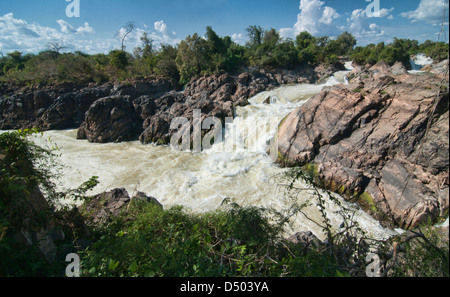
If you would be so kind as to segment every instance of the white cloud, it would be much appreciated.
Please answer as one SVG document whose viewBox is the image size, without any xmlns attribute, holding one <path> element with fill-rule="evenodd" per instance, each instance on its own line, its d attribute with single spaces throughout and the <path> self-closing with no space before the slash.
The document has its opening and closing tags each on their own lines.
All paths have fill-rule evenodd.
<svg viewBox="0 0 450 297">
<path fill-rule="evenodd" d="M 66 34 L 93 34 L 96 32 L 95 31 L 92 27 L 91 28 L 87 22 L 82 26 L 77 29 L 74 29 L 72 25 L 63 20 L 57 20 L 56 22 L 59 24 L 61 31 L 62 32 Z"/>
<path fill-rule="evenodd" d="M 351 17 L 347 19 L 347 21 L 350 33 L 354 34 L 357 38 L 365 37 L 370 38 L 374 36 L 384 36 L 385 32 L 382 28 L 372 21 L 376 19 L 372 17 L 368 17 L 365 9 L 357 9 L 352 12 Z M 393 10 L 393 8 L 389 9 L 381 9 L 379 16 L 381 18 L 387 17 L 389 20 L 390 14 Z"/>
<path fill-rule="evenodd" d="M 112 35 L 108 37 L 99 37 L 95 35 L 95 30 L 87 23 L 77 28 L 63 20 L 56 20 L 55 28 L 43 26 L 36 23 L 29 23 L 24 20 L 15 18 L 11 12 L 0 17 L 0 51 L 4 54 L 15 51 L 20 51 L 24 53 L 37 53 L 41 51 L 46 50 L 50 42 L 58 42 L 66 46 L 68 51 L 82 51 L 90 54 L 103 53 L 107 53 L 112 50 L 120 48 L 120 42 Z M 168 31 L 168 26 L 162 21 L 155 23 L 155 31 L 148 33 L 156 49 L 162 44 L 175 45 L 181 41 L 176 38 L 176 32 Z M 140 38 L 144 32 L 149 32 L 148 28 L 145 24 L 142 28 L 137 28 L 127 37 L 126 42 L 127 50 L 132 52 L 135 47 L 141 46 L 141 42 Z"/>
<path fill-rule="evenodd" d="M 231 37 L 232 41 L 236 42 L 237 44 L 244 45 L 245 43 L 245 38 L 243 34 L 241 33 L 234 33 Z"/>
<path fill-rule="evenodd" d="M 394 18 L 392 14 L 391 16 L 391 13 L 394 9 L 394 7 L 393 7 L 389 9 L 384 8 L 380 9 L 378 17 L 382 18 L 387 17 L 388 19 L 392 19 Z"/>
<path fill-rule="evenodd" d="M 337 31 L 337 26 L 333 23 L 336 19 L 340 18 L 340 14 L 333 8 L 328 6 L 324 6 L 325 2 L 318 0 L 300 0 L 300 12 L 297 16 L 297 21 L 292 28 L 280 28 L 280 35 L 283 37 L 294 37 L 304 31 L 308 31 L 311 35 L 334 35 Z"/>
<path fill-rule="evenodd" d="M 85 24 L 84 22 L 84 26 L 82 26 L 77 29 L 77 33 L 82 34 L 94 34 L 95 32 L 95 30 L 86 22 Z"/>
<path fill-rule="evenodd" d="M 323 11 L 322 16 L 319 22 L 329 25 L 330 24 L 336 19 L 340 17 L 340 15 L 338 14 L 334 8 L 329 7 L 325 7 Z"/>
<path fill-rule="evenodd" d="M 46 27 L 36 23 L 29 23 L 24 20 L 15 18 L 12 12 L 0 17 L 0 50 L 4 53 L 18 51 L 25 53 L 37 53 L 47 49 L 50 42 L 58 42 L 66 46 L 68 50 L 72 51 L 76 50 L 91 53 L 107 52 L 113 49 L 114 41 L 112 38 L 106 40 L 90 39 L 83 38 L 84 36 L 93 35 L 96 31 L 87 23 L 77 28 L 62 20 L 55 21 L 59 26 L 59 28 Z"/>
<path fill-rule="evenodd" d="M 24 20 L 14 18 L 13 12 L 0 16 L 0 40 L 1 46 L 0 50 L 7 52 L 16 51 L 16 50 L 28 53 L 38 50 L 43 50 L 43 46 L 50 41 L 59 37 L 63 38 L 63 34 L 54 28 L 44 27 L 34 23 L 30 24 Z"/>
<path fill-rule="evenodd" d="M 413 22 L 425 21 L 425 22 L 433 24 L 438 24 L 442 22 L 442 20 L 445 4 L 445 0 L 421 0 L 417 9 L 413 11 L 404 12 L 400 14 L 401 16 L 409 19 Z M 449 17 L 448 10 L 448 6 L 446 7 L 447 11 L 445 20 L 448 24 Z"/>
<path fill-rule="evenodd" d="M 164 22 L 163 20 L 159 21 L 158 21 L 154 23 L 154 29 L 158 32 L 164 34 L 168 33 L 167 32 L 167 26 Z"/>
<path fill-rule="evenodd" d="M 62 20 L 57 20 L 58 25 L 59 24 L 61 32 L 65 33 L 66 34 L 72 34 L 76 32 L 76 30 L 68 23 Z"/>
</svg>

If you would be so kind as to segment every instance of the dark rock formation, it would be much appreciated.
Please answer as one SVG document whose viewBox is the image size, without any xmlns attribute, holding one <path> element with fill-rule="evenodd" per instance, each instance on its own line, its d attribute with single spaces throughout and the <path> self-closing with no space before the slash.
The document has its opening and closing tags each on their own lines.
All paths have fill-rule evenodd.
<svg viewBox="0 0 450 297">
<path fill-rule="evenodd" d="M 279 128 L 279 149 L 280 161 L 286 165 L 296 165 L 315 164 L 318 176 L 331 190 L 344 194 L 349 198 L 357 199 L 378 218 L 393 221 L 402 227 L 408 228 L 426 220 L 441 216 L 448 210 L 449 204 L 448 178 L 449 174 L 449 125 L 449 102 L 448 83 L 443 76 L 429 74 L 419 75 L 409 75 L 399 64 L 392 67 L 384 63 L 380 63 L 367 70 L 356 67 L 349 85 L 341 85 L 325 89 L 287 117 Z"/>
<path fill-rule="evenodd" d="M 225 117 L 234 117 L 234 108 L 237 106 L 244 106 L 248 104 L 248 99 L 265 90 L 279 86 L 279 84 L 273 75 L 269 73 L 259 72 L 246 72 L 237 76 L 233 76 L 228 74 L 206 76 L 194 79 L 186 85 L 185 90 L 181 93 L 169 93 L 155 101 L 156 107 L 156 113 L 144 120 L 144 130 L 140 137 L 141 142 L 146 143 L 169 143 L 171 135 L 177 131 L 170 131 L 170 125 L 173 119 L 180 117 L 187 118 L 192 127 L 194 110 L 201 110 L 202 121 L 207 117 L 216 117 L 224 122 Z M 203 135 L 209 131 L 203 130 Z"/>
<path fill-rule="evenodd" d="M 125 211 L 134 199 L 143 201 L 149 203 L 153 203 L 162 209 L 163 207 L 155 198 L 147 196 L 145 193 L 139 192 L 131 198 L 125 189 L 113 189 L 113 190 L 96 195 L 92 197 L 79 208 L 81 208 L 81 212 L 84 216 L 88 225 L 94 225 L 96 226 L 110 222 L 113 218 L 118 216 Z"/>
<path fill-rule="evenodd" d="M 100 99 L 94 102 L 86 113 L 85 121 L 78 130 L 78 139 L 86 139 L 91 142 L 103 143 L 110 142 L 118 142 L 136 140 L 141 131 L 142 123 L 130 99 L 130 96 L 113 96 Z"/>
<path fill-rule="evenodd" d="M 332 74 L 336 67 L 309 67 L 293 70 L 270 71 L 251 69 L 239 75 L 222 74 L 195 78 L 187 84 L 183 92 L 176 92 L 169 79 L 155 78 L 140 82 L 81 86 L 66 84 L 48 87 L 23 88 L 0 86 L 0 130 L 37 127 L 43 130 L 54 130 L 79 128 L 78 138 L 87 139 L 91 142 L 111 142 L 133 140 L 139 139 L 144 143 L 168 143 L 171 135 L 170 124 L 175 117 L 183 117 L 192 121 L 193 109 L 201 109 L 203 119 L 207 117 L 216 117 L 222 120 L 226 117 L 233 117 L 235 106 L 244 106 L 248 104 L 247 100 L 260 92 L 276 87 L 282 84 L 313 83 Z"/>
<path fill-rule="evenodd" d="M 4 130 L 11 129 L 19 129 L 37 127 L 43 130 L 54 130 L 74 128 L 78 128 L 85 120 L 85 114 L 89 109 L 93 103 L 99 99 L 111 96 L 128 96 L 133 100 L 145 95 L 150 98 L 157 98 L 174 88 L 168 80 L 156 78 L 151 80 L 141 82 L 116 84 L 108 83 L 101 85 L 78 86 L 69 84 L 49 87 L 33 88 L 8 88 L 3 85 L 0 97 L 0 113 L 2 116 L 0 120 L 0 129 Z"/>
<path fill-rule="evenodd" d="M 98 99 L 109 95 L 111 85 L 106 85 L 93 88 L 89 87 L 82 90 L 64 94 L 55 99 L 52 105 L 44 112 L 42 116 L 35 121 L 33 125 L 45 130 L 67 129 L 81 124 L 84 120 L 85 113 L 94 102 Z"/>
</svg>

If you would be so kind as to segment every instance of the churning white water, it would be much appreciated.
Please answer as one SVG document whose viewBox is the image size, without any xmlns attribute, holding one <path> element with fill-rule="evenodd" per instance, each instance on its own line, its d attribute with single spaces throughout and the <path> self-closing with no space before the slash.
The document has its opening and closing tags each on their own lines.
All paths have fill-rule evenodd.
<svg viewBox="0 0 450 297">
<path fill-rule="evenodd" d="M 411 70 L 416 72 L 421 70 L 424 66 L 429 65 L 433 63 L 433 59 L 429 57 L 422 53 L 416 55 L 411 59 L 410 60 L 412 70 L 411 68 Z"/>
<path fill-rule="evenodd" d="M 100 183 L 90 194 L 94 194 L 115 188 L 126 188 L 131 195 L 136 189 L 156 198 L 166 207 L 182 204 L 194 212 L 204 212 L 218 209 L 225 198 L 244 206 L 255 206 L 270 207 L 280 210 L 288 208 L 290 203 L 273 177 L 285 171 L 274 162 L 269 154 L 270 143 L 276 140 L 277 126 L 282 119 L 312 96 L 318 93 L 326 85 L 333 85 L 345 81 L 345 72 L 340 72 L 321 85 L 300 85 L 284 86 L 271 91 L 263 92 L 250 99 L 250 105 L 237 108 L 235 120 L 227 124 L 224 132 L 225 140 L 200 153 L 180 152 L 172 149 L 168 146 L 143 145 L 139 142 L 100 144 L 93 144 L 83 140 L 76 140 L 76 130 L 56 131 L 45 132 L 43 138 L 37 141 L 43 141 L 49 137 L 59 147 L 61 155 L 60 160 L 64 166 L 60 182 L 67 188 L 76 188 L 92 176 L 98 176 Z M 378 222 L 355 206 L 347 204 L 355 210 L 357 219 L 362 228 L 377 238 L 384 238 L 393 235 L 392 231 L 382 228 Z M 324 238 L 320 227 L 302 215 L 293 218 L 288 232 L 312 231 L 320 238 Z M 334 226 L 340 226 L 343 218 L 333 212 L 340 210 L 338 206 L 328 200 L 329 206 L 328 212 Z M 322 217 L 315 206 L 315 201 L 311 200 L 312 205 L 305 210 L 309 217 L 320 223 Z M 311 199 L 311 195 L 306 192 L 297 197 L 302 202 Z"/>
</svg>

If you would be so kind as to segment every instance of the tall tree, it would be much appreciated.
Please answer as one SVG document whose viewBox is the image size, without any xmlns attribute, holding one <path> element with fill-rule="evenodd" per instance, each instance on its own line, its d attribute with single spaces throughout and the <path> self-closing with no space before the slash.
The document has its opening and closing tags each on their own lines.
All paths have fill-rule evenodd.
<svg viewBox="0 0 450 297">
<path fill-rule="evenodd" d="M 263 36 L 264 38 L 264 33 L 263 29 L 259 26 L 253 25 L 254 26 L 249 26 L 246 30 L 248 34 L 249 38 L 248 46 L 258 46 L 262 44 Z"/>
<path fill-rule="evenodd" d="M 351 34 L 346 31 L 338 36 L 336 40 L 338 47 L 337 51 L 339 51 L 335 54 L 342 55 L 346 55 L 350 53 L 353 49 L 357 42 L 356 38 Z"/>
<path fill-rule="evenodd" d="M 208 71 L 212 73 L 216 73 L 223 69 L 224 64 L 226 59 L 227 48 L 224 40 L 217 35 L 209 25 L 206 29 L 206 37 L 208 48 L 207 61 L 208 67 Z"/>
<path fill-rule="evenodd" d="M 135 22 L 130 21 L 122 28 L 117 31 L 115 35 L 121 42 L 121 50 L 124 51 L 125 51 L 125 46 L 124 44 L 127 37 L 136 27 L 136 26 Z"/>
<path fill-rule="evenodd" d="M 280 35 L 279 34 L 276 30 L 272 28 L 271 30 L 265 31 L 263 38 L 263 43 L 269 47 L 271 49 L 275 48 L 275 46 L 279 43 L 280 39 Z"/>
<path fill-rule="evenodd" d="M 61 42 L 57 41 L 52 41 L 47 44 L 47 48 L 51 51 L 53 51 L 59 54 L 61 50 L 68 48 L 68 47 Z"/>
<path fill-rule="evenodd" d="M 181 79 L 181 83 L 184 84 L 190 81 L 191 78 L 199 74 L 207 68 L 207 62 L 208 46 L 207 41 L 195 33 L 193 36 L 189 35 L 185 40 L 181 41 L 178 47 L 178 51 L 176 59 L 176 63 L 180 73 Z"/>
</svg>

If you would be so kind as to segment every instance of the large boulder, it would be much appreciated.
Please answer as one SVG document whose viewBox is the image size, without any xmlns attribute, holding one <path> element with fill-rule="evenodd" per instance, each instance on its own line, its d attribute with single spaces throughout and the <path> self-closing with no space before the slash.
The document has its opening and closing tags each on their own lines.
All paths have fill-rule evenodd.
<svg viewBox="0 0 450 297">
<path fill-rule="evenodd" d="M 104 97 L 109 96 L 111 85 L 109 84 L 97 87 L 89 87 L 73 92 L 63 94 L 54 100 L 53 104 L 46 109 L 41 116 L 37 114 L 38 117 L 35 121 L 33 125 L 45 130 L 67 129 L 79 126 L 84 120 L 85 114 L 93 103 L 97 100 Z"/>
<path fill-rule="evenodd" d="M 137 114 L 129 96 L 113 96 L 100 99 L 94 102 L 87 112 L 85 117 L 85 121 L 78 130 L 78 139 L 86 139 L 91 142 L 101 143 L 112 142 L 118 142 L 135 140 L 141 131 L 142 123 L 140 118 Z"/>
<path fill-rule="evenodd" d="M 445 214 L 448 209 L 449 201 L 448 179 L 449 173 L 449 141 L 448 136 L 449 104 L 448 81 L 442 84 L 442 76 L 426 75 L 417 76 L 406 73 L 399 64 L 391 68 L 386 63 L 380 63 L 367 70 L 356 69 L 352 75 L 353 79 L 349 85 L 340 85 L 326 89 L 293 112 L 284 120 L 279 129 L 279 161 L 288 166 L 313 164 L 320 179 L 332 190 L 359 201 L 370 212 L 377 217 L 405 228 L 413 226 L 428 219 L 434 219 Z"/>
</svg>

